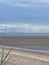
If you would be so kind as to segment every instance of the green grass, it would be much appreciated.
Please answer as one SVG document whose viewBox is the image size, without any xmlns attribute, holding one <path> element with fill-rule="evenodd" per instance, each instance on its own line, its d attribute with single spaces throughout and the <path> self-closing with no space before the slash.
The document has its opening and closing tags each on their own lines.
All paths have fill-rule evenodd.
<svg viewBox="0 0 49 65">
<path fill-rule="evenodd" d="M 4 47 L 2 50 L 2 54 L 0 62 L 0 65 L 7 65 L 7 63 L 11 57 L 9 55 L 12 49 L 12 47 L 4 57 Z"/>
</svg>

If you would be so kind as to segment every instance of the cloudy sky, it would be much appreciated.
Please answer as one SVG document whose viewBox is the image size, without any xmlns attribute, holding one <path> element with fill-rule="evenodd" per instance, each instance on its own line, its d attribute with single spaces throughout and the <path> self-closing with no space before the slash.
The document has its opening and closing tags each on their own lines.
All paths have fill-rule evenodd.
<svg viewBox="0 0 49 65">
<path fill-rule="evenodd" d="M 0 0 L 0 32 L 9 32 L 13 31 L 17 32 L 21 33 L 19 32 L 24 33 L 49 33 L 49 0 Z"/>
</svg>

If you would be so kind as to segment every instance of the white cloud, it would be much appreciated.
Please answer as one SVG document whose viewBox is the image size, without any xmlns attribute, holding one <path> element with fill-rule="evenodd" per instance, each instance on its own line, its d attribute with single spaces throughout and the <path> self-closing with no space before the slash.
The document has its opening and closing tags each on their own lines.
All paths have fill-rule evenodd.
<svg viewBox="0 0 49 65">
<path fill-rule="evenodd" d="M 10 5 L 19 6 L 33 6 L 34 4 L 37 5 L 40 3 L 45 5 L 49 5 L 49 0 L 0 0 L 0 3 L 5 3 Z"/>
<path fill-rule="evenodd" d="M 49 26 L 43 25 L 39 25 L 27 24 L 0 24 L 0 32 L 8 32 L 12 31 L 19 32 L 31 33 L 36 32 L 34 33 L 40 32 L 38 33 L 43 32 L 49 32 Z"/>
</svg>

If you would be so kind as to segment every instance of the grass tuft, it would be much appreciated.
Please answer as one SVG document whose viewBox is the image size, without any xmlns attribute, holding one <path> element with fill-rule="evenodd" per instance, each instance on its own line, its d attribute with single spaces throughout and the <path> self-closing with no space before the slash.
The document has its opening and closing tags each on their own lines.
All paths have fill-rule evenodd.
<svg viewBox="0 0 49 65">
<path fill-rule="evenodd" d="M 4 48 L 3 46 L 2 53 L 1 60 L 0 61 L 0 65 L 7 65 L 7 63 L 11 57 L 9 55 L 12 49 L 12 47 L 4 57 Z"/>
</svg>

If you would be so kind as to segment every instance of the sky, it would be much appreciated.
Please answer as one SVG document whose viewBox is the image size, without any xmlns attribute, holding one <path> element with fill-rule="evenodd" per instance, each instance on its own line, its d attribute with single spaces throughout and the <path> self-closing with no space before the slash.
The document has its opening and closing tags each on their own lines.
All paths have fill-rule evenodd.
<svg viewBox="0 0 49 65">
<path fill-rule="evenodd" d="M 17 33 L 19 32 L 20 33 L 49 33 L 49 0 L 0 0 L 0 33 L 3 32 L 7 32 L 5 33 L 9 32 L 13 32 L 13 31 Z"/>
</svg>

